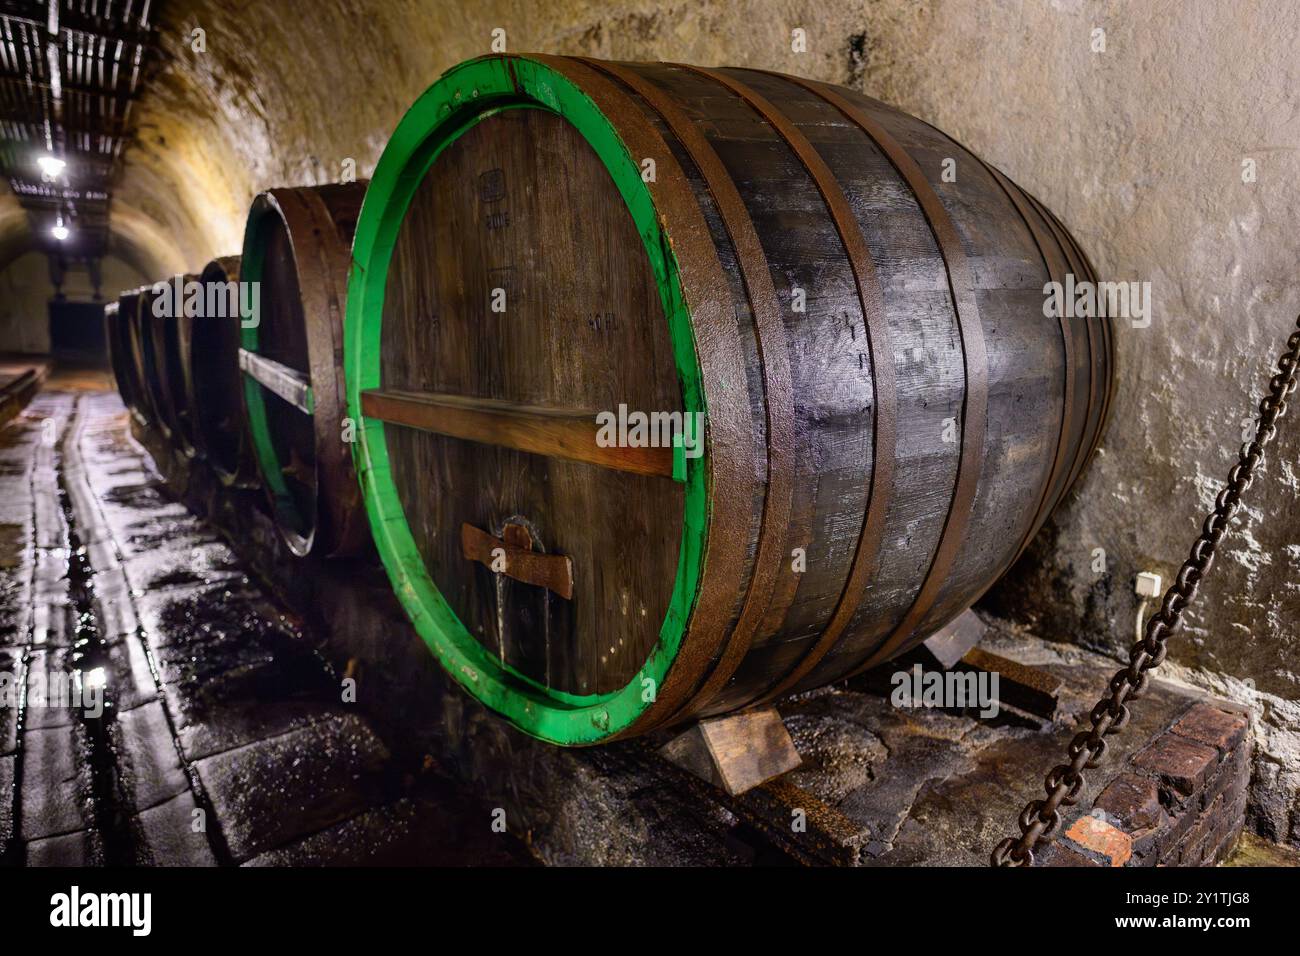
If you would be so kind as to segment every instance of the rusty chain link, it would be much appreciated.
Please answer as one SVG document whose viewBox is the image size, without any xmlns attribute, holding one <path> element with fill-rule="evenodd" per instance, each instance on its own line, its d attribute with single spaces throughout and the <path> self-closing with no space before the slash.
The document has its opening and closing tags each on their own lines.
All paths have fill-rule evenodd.
<svg viewBox="0 0 1300 956">
<path fill-rule="evenodd" d="M 1090 711 L 1091 729 L 1079 732 L 1068 746 L 1069 763 L 1054 766 L 1045 777 L 1046 799 L 1030 800 L 1019 815 L 1020 837 L 1007 837 L 994 848 L 990 860 L 992 866 L 1032 866 L 1039 843 L 1054 839 L 1062 823 L 1061 808 L 1076 805 L 1086 782 L 1082 770 L 1098 768 L 1109 747 L 1105 738 L 1124 729 L 1130 717 L 1128 702 L 1139 698 L 1148 685 L 1149 673 L 1165 661 L 1168 638 L 1174 634 L 1204 575 L 1212 565 L 1215 549 L 1228 527 L 1263 457 L 1263 449 L 1276 434 L 1276 421 L 1285 413 L 1287 397 L 1297 388 L 1297 366 L 1300 362 L 1300 319 L 1287 341 L 1287 349 L 1278 359 L 1277 372 L 1270 381 L 1269 393 L 1261 400 L 1254 438 L 1243 446 L 1239 458 L 1178 575 L 1165 594 L 1161 608 L 1147 622 L 1143 638 L 1131 647 L 1129 665 L 1116 673 L 1109 683 L 1110 692 Z"/>
</svg>

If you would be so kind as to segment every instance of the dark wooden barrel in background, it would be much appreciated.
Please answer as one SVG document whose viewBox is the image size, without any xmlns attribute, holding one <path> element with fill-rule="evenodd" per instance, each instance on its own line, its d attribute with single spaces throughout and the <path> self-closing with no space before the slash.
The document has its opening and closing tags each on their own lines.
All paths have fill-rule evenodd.
<svg viewBox="0 0 1300 956">
<path fill-rule="evenodd" d="M 130 342 L 129 329 L 127 323 L 136 306 L 138 292 L 132 291 L 121 294 L 117 301 L 109 303 L 105 308 L 105 337 L 115 384 L 124 404 L 135 415 L 139 403 Z"/>
<path fill-rule="evenodd" d="M 147 285 L 122 296 L 119 300 L 119 319 L 125 339 L 133 383 L 132 394 L 128 399 L 128 404 L 138 423 L 144 427 L 153 427 L 158 419 L 149 382 L 152 351 L 148 333 L 150 328 L 146 321 L 146 300 L 150 298 L 150 291 Z"/>
<path fill-rule="evenodd" d="M 160 420 L 174 447 L 189 459 L 197 455 L 191 417 L 185 391 L 185 369 L 188 364 L 188 355 L 182 353 L 188 343 L 181 329 L 191 321 L 186 311 L 195 304 L 189 299 L 191 282 L 196 284 L 199 276 L 192 274 L 174 276 L 159 293 L 152 290 L 149 297 L 150 313 L 148 317 L 152 343 L 151 350 L 153 369 L 151 384 Z"/>
<path fill-rule="evenodd" d="M 185 403 L 192 428 L 192 440 L 199 455 L 204 458 L 221 481 L 230 487 L 253 487 L 259 483 L 245 424 L 239 356 L 240 341 L 239 290 L 239 256 L 217 258 L 206 265 L 198 278 L 203 290 L 201 311 L 181 325 Z"/>
<path fill-rule="evenodd" d="M 414 625 L 457 682 L 526 731 L 559 744 L 586 744 L 741 708 L 837 680 L 901 654 L 965 610 L 1009 567 L 1078 477 L 1101 435 L 1115 369 L 1108 321 L 1044 317 L 1045 283 L 1096 277 L 1066 229 L 1034 198 L 933 126 L 848 89 L 757 71 L 523 56 L 484 58 L 453 68 L 410 109 L 380 161 L 357 230 L 346 339 L 349 410 L 363 422 L 356 456 L 377 547 Z M 703 457 L 664 447 L 604 447 L 595 416 L 623 406 L 632 411 L 707 414 Z"/>
<path fill-rule="evenodd" d="M 259 315 L 243 318 L 241 361 L 248 426 L 261 479 L 270 497 L 276 523 L 289 547 L 298 555 L 348 556 L 361 552 L 368 540 L 364 511 L 344 431 L 344 396 L 342 362 L 342 327 L 353 233 L 365 189 L 363 182 L 274 190 L 258 195 L 249 213 L 241 262 L 241 283 L 258 283 Z"/>
<path fill-rule="evenodd" d="M 163 333 L 161 329 L 166 317 L 158 315 L 158 310 L 167 311 L 166 299 L 171 295 L 164 288 L 170 285 L 170 280 L 161 280 L 142 288 L 138 306 L 135 326 L 142 362 L 142 385 L 150 410 L 150 425 L 157 430 L 169 445 L 176 441 L 176 417 L 167 394 L 163 377 Z"/>
</svg>

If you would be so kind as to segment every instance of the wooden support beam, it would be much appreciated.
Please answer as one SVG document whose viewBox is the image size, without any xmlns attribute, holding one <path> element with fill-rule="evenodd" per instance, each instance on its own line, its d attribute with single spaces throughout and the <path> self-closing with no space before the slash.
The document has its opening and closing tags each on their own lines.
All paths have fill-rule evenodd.
<svg viewBox="0 0 1300 956">
<path fill-rule="evenodd" d="M 243 371 L 264 387 L 309 416 L 314 413 L 314 403 L 311 386 L 307 377 L 293 368 L 253 352 L 240 348 L 240 366 Z"/>
<path fill-rule="evenodd" d="M 1048 721 L 1056 719 L 1060 706 L 1061 692 L 1064 682 L 1059 678 L 1040 668 L 1020 663 L 975 647 L 963 656 L 957 666 L 958 670 L 983 671 L 997 674 L 999 679 L 998 696 L 1000 704 L 1012 707 Z"/>
<path fill-rule="evenodd" d="M 638 474 L 674 478 L 674 449 L 658 447 L 604 447 L 597 443 L 596 412 L 516 404 L 498 400 L 452 395 L 389 390 L 370 390 L 362 393 L 362 412 L 367 417 L 448 436 L 566 460 L 576 461 Z"/>
<path fill-rule="evenodd" d="M 778 712 L 772 706 L 721 717 L 702 720 L 663 746 L 659 752 L 667 760 L 735 796 L 741 794 L 800 766 L 801 760 Z"/>
<path fill-rule="evenodd" d="M 25 370 L 0 386 L 0 427 L 19 414 L 39 389 L 48 372 L 48 366 L 42 363 Z"/>
<path fill-rule="evenodd" d="M 933 658 L 934 662 L 945 670 L 949 670 L 956 666 L 963 656 L 973 649 L 985 635 L 988 629 L 973 610 L 967 609 L 950 623 L 922 643 L 922 648 Z"/>
</svg>

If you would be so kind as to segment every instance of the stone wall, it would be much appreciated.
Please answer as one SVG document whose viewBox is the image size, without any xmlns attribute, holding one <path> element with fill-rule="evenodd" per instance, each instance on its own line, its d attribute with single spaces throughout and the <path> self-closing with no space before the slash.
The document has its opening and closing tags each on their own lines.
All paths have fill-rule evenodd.
<svg viewBox="0 0 1300 956">
<path fill-rule="evenodd" d="M 53 292 L 47 258 L 42 252 L 30 251 L 15 258 L 8 267 L 0 271 L 0 353 L 48 353 L 50 348 L 49 302 Z M 146 281 L 146 276 L 128 263 L 110 255 L 101 262 L 101 295 L 104 301 L 111 301 L 122 287 L 138 287 Z M 68 301 L 91 302 L 95 292 L 88 271 L 78 263 L 66 273 L 62 290 Z"/>
</svg>

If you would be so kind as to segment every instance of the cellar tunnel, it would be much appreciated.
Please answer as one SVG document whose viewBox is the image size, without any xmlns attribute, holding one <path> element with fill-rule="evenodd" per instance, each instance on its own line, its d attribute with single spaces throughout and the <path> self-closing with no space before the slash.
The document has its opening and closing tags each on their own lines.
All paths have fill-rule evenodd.
<svg viewBox="0 0 1300 956">
<path fill-rule="evenodd" d="M 108 675 L 109 722 L 0 699 L 0 862 L 306 864 L 983 863 L 1131 652 L 1225 485 L 1300 307 L 1293 277 L 1300 209 L 1300 8 L 1265 4 L 865 2 L 306 2 L 32 0 L 0 5 L 0 422 L 0 665 L 12 684 L 35 671 Z M 1157 852 L 1116 816 L 1127 864 L 1295 860 L 1300 847 L 1299 436 L 1285 417 L 1159 667 L 1160 686 L 1110 769 L 1090 778 L 1089 800 L 1140 783 L 1164 806 Z M 416 101 L 450 69 L 485 98 L 497 74 L 458 63 L 534 54 L 510 79 L 545 109 L 492 117 L 446 147 L 400 234 L 380 325 L 354 306 L 381 236 L 377 206 L 400 195 L 393 146 Z M 682 415 L 697 407 L 677 379 L 686 340 L 698 351 L 711 445 L 702 457 L 609 455 L 550 465 L 541 492 L 509 496 L 575 413 L 617 408 L 623 393 Z M 180 332 L 150 331 L 157 282 L 210 270 L 253 249 L 265 290 L 295 267 L 293 303 L 272 300 L 258 336 L 231 325 L 172 367 L 165 353 Z M 714 765 L 714 729 L 767 761 L 847 820 L 848 837 L 801 845 Z M 961 644 L 963 626 L 982 635 L 945 669 L 1002 676 L 1008 709 L 992 720 L 960 707 L 914 712 L 891 705 L 890 677 L 943 663 L 928 642 L 936 631 Z M 457 270 L 462 289 L 527 297 L 546 282 L 593 303 L 573 333 L 557 292 L 498 348 L 438 283 Z M 1129 313 L 1085 329 L 1048 316 L 1038 286 L 1058 273 L 1125 283 Z M 675 281 L 694 316 L 705 299 L 741 324 L 733 376 L 710 382 L 710 333 L 676 334 L 658 296 Z M 895 337 L 894 512 L 871 519 L 879 472 L 881 331 Z M 691 681 L 649 666 L 666 620 L 722 620 Z M 460 234 L 527 176 L 533 220 L 497 218 L 521 237 L 500 264 Z M 1047 859 L 1075 866 L 1114 862 L 1110 842 L 1074 828 Z M 656 147 L 687 173 L 643 183 L 617 178 L 618 163 Z M 897 246 L 859 213 L 884 194 L 917 217 Z M 612 155 L 561 93 L 566 77 L 624 139 Z M 734 723 L 776 712 L 791 752 L 767 752 Z M 829 318 L 804 342 L 789 288 L 828 276 L 807 300 Z M 972 426 L 973 332 L 982 323 L 987 348 L 978 443 Z M 438 598 L 413 605 L 400 560 L 418 550 Z M 825 385 L 850 348 L 872 391 Z M 420 622 L 445 594 L 466 644 Z M 614 694 L 647 677 L 671 699 L 659 710 Z M 190 431 L 241 429 L 228 463 Z M 475 431 L 532 436 L 475 458 Z M 343 318 L 378 342 L 375 358 L 351 356 Z M 725 560 L 747 589 L 708 605 Z M 381 420 L 392 489 L 368 473 Z M 212 823 L 198 843 L 167 837 L 196 811 Z M 919 289 L 943 302 L 917 308 L 914 342 L 899 303 Z M 596 334 L 613 347 L 592 372 L 574 358 Z M 717 245 L 717 282 L 698 280 L 691 257 Z M 261 775 L 286 781 L 288 809 L 249 785 Z M 269 209 L 271 239 L 250 247 L 250 210 Z M 410 544 L 370 534 L 397 509 Z M 568 658 L 550 640 L 599 620 Z M 421 504 L 422 481 L 474 481 Z M 494 546 L 526 566 L 520 578 L 492 566 Z M 656 317 L 650 332 L 608 320 L 614 312 Z M 336 333 L 284 330 L 333 313 Z M 560 174 L 592 177 L 589 190 L 545 185 Z M 783 618 L 751 596 L 767 587 L 785 601 Z M 814 562 L 808 578 L 786 568 L 796 549 Z M 721 478 L 721 450 L 752 453 Z M 622 632 L 629 607 L 656 625 Z M 690 538 L 697 503 L 713 534 Z M 922 757 L 920 739 L 946 739 L 939 757 Z M 1171 749 L 1206 766 L 1167 766 Z M 883 317 L 870 324 L 873 275 Z M 396 339 L 397 301 L 412 317 Z M 682 647 L 709 629 L 681 626 Z M 870 161 L 843 158 L 871 140 Z"/>
</svg>

